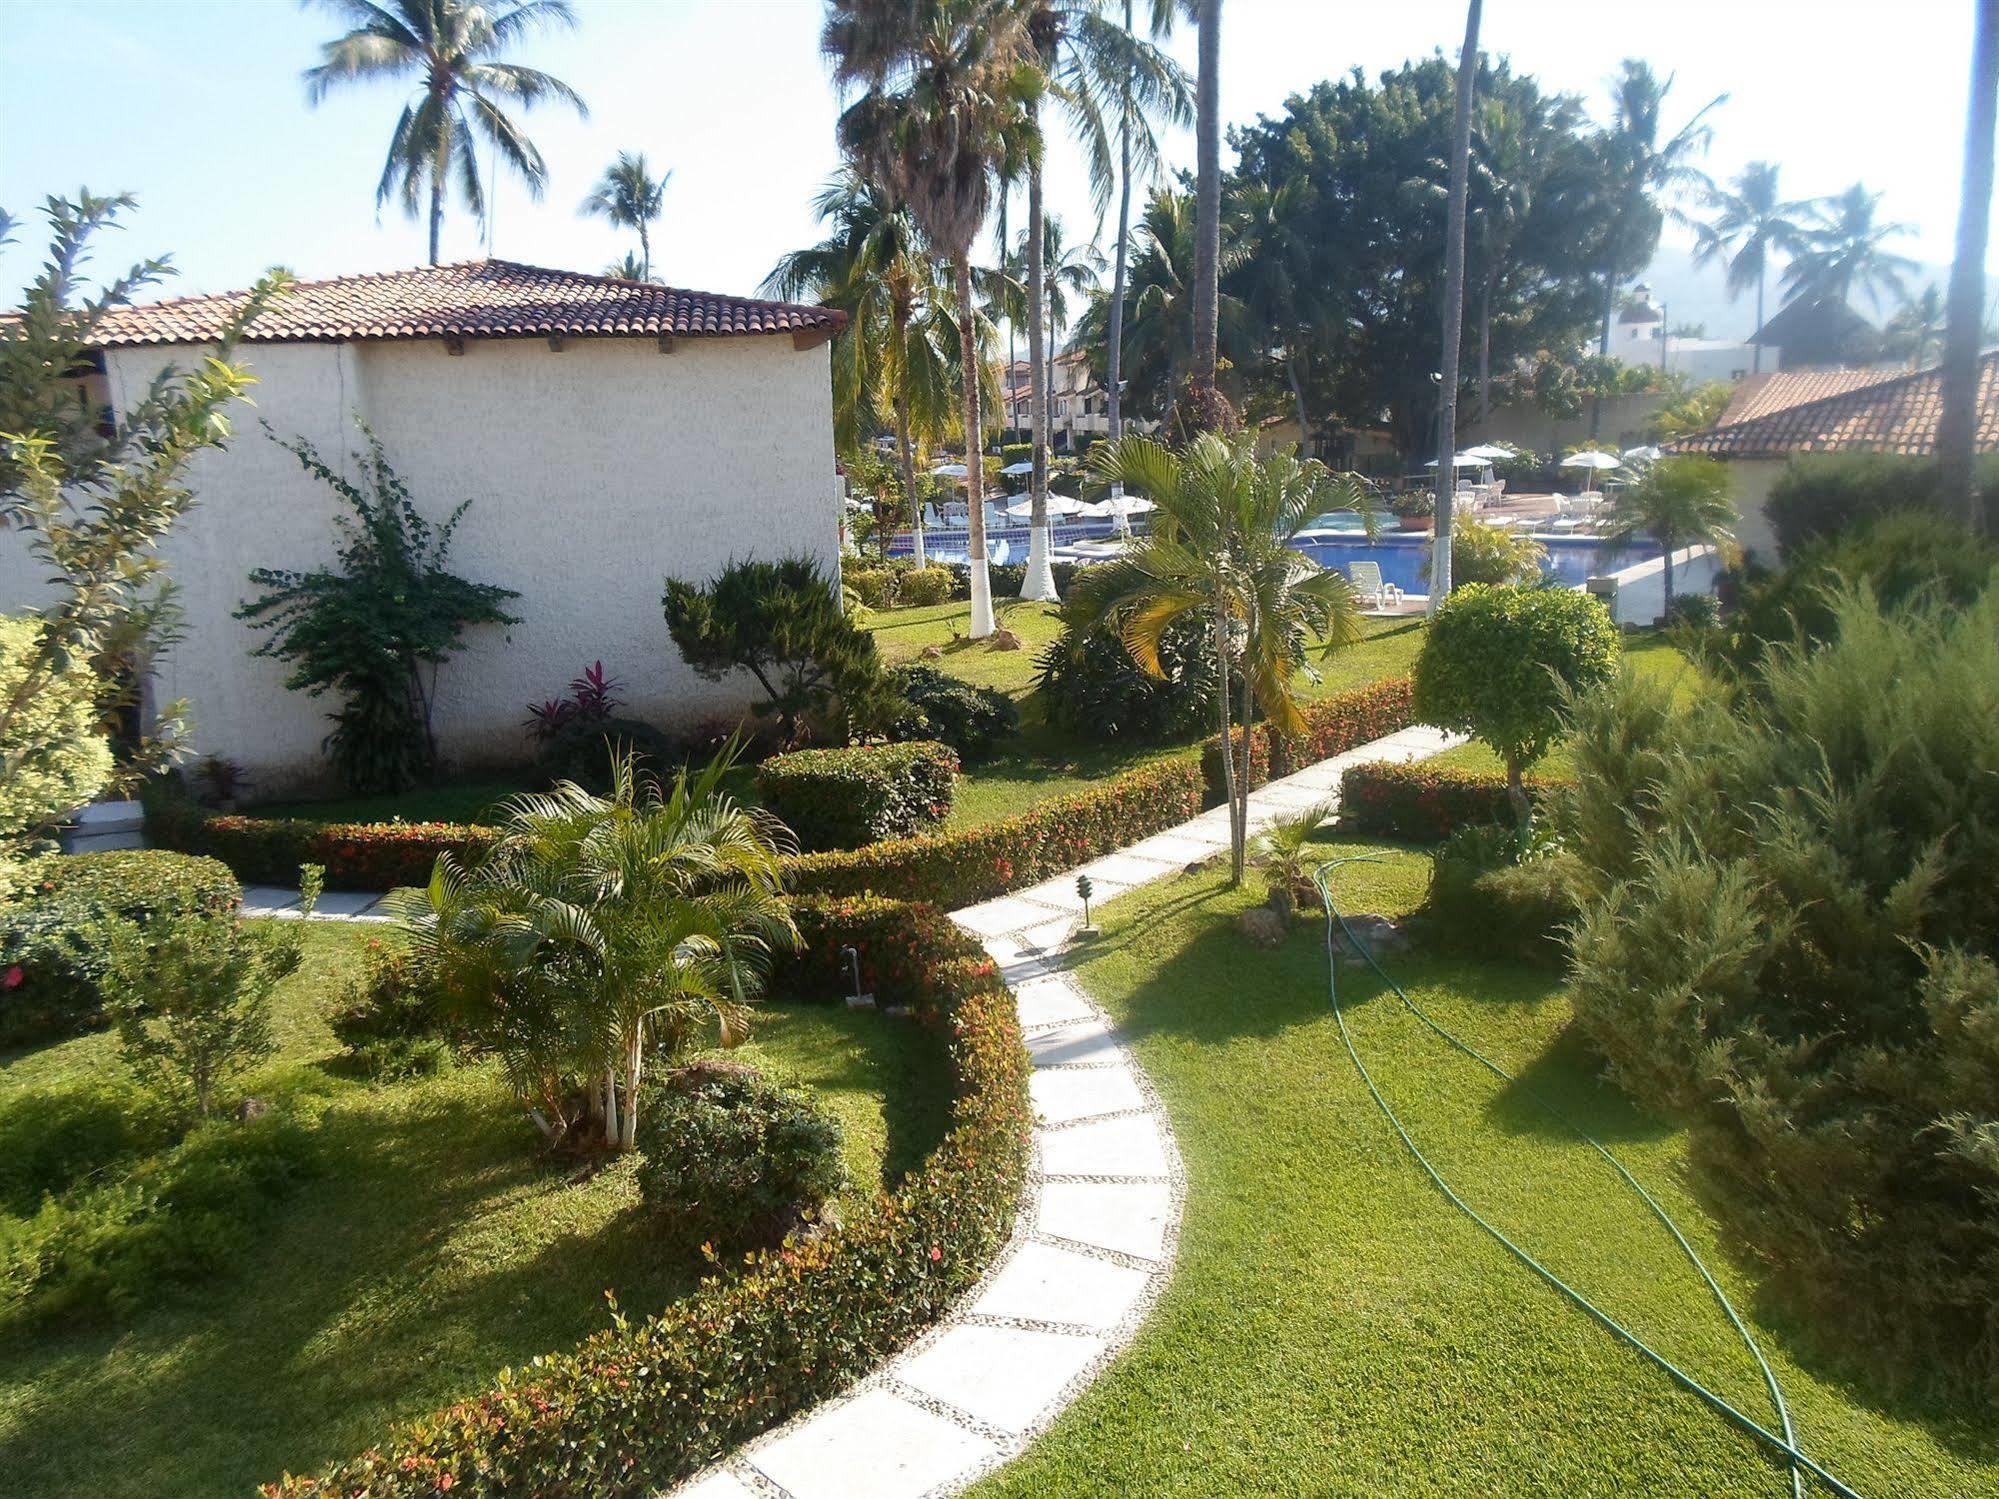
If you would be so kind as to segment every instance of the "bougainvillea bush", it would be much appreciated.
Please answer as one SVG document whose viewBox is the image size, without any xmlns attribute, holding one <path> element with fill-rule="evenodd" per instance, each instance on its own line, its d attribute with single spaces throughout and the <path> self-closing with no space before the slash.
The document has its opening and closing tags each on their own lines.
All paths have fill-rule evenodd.
<svg viewBox="0 0 1999 1499">
<path fill-rule="evenodd" d="M 1392 678 L 1300 706 L 1307 729 L 1302 737 L 1279 736 L 1274 743 L 1267 723 L 1249 728 L 1251 785 L 1261 785 L 1275 773 L 1281 775 L 1400 730 L 1413 723 L 1412 684 L 1407 678 Z M 1221 742 L 1218 735 L 1210 737 L 1202 748 L 1202 765 L 1210 799 L 1219 803 L 1223 793 Z M 1230 745 L 1240 748 L 1242 729 L 1232 730 Z"/>
<path fill-rule="evenodd" d="M 268 1499 L 425 1499 L 532 1494 L 549 1499 L 609 1499 L 657 1492 L 722 1456 L 739 1443 L 851 1383 L 940 1316 L 979 1276 L 1010 1233 L 1028 1158 L 1031 1123 L 1027 1062 L 1012 996 L 985 952 L 933 907 L 866 901 L 800 904 L 805 953 L 779 969 L 778 979 L 813 971 L 849 942 L 865 946 L 864 972 L 882 1004 L 901 1004 L 947 1032 L 955 1095 L 949 1132 L 926 1160 L 872 1207 L 819 1235 L 746 1256 L 655 1317 L 617 1321 L 573 1351 L 549 1355 L 502 1376 L 493 1390 L 396 1430 L 383 1444 L 314 1478 L 289 1476 L 266 1487 Z"/>
<path fill-rule="evenodd" d="M 756 786 L 765 808 L 789 827 L 802 849 L 813 850 L 852 848 L 885 839 L 906 837 L 949 816 L 960 762 L 950 746 L 928 740 L 905 743 L 800 751 L 770 757 L 757 768 Z"/>
</svg>

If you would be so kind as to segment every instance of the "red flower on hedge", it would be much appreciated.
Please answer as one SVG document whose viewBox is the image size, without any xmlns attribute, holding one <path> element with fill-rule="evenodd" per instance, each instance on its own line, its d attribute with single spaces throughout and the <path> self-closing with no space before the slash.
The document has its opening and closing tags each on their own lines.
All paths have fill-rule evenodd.
<svg viewBox="0 0 1999 1499">
<path fill-rule="evenodd" d="M 13 965 L 6 972 L 4 980 L 0 980 L 0 987 L 10 990 L 21 987 L 25 980 L 25 975 L 21 965 Z"/>
</svg>

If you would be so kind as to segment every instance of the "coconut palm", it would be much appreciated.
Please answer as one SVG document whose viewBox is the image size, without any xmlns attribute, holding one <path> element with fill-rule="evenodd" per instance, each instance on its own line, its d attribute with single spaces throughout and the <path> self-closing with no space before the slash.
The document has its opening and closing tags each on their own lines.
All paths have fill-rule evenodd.
<svg viewBox="0 0 1999 1499">
<path fill-rule="evenodd" d="M 1260 358 L 1268 366 L 1282 365 L 1289 385 L 1302 452 L 1311 451 L 1311 432 L 1304 399 L 1301 369 L 1310 325 L 1316 320 L 1307 240 L 1301 232 L 1297 204 L 1304 185 L 1294 181 L 1275 185 L 1249 177 L 1233 183 L 1227 206 L 1234 239 L 1244 250 L 1241 266 L 1227 281 L 1241 299 L 1261 343 Z"/>
<path fill-rule="evenodd" d="M 1985 265 L 1995 174 L 1995 115 L 1999 115 L 1999 0 L 1980 0 L 1976 10 L 1958 229 L 1950 282 L 1946 339 L 1942 368 L 1942 403 L 1937 440 L 1942 476 L 1942 499 L 1958 509 L 1969 531 L 1980 532 L 1984 519 L 1974 479 Z"/>
<path fill-rule="evenodd" d="M 1465 280 L 1465 245 L 1472 105 L 1479 65 L 1478 44 L 1482 0 L 1469 0 L 1464 41 L 1455 80 L 1455 106 L 1446 227 L 1445 284 L 1441 323 L 1440 395 L 1436 444 L 1435 515 L 1428 608 L 1433 614 L 1452 588 L 1452 529 L 1456 472 L 1451 460 L 1456 450 L 1456 424 Z"/>
<path fill-rule="evenodd" d="M 1727 464 L 1711 458 L 1688 455 L 1664 458 L 1651 465 L 1637 481 L 1624 487 L 1607 507 L 1604 522 L 1612 545 L 1624 544 L 1641 535 L 1657 541 L 1662 548 L 1664 600 L 1669 613 L 1674 596 L 1673 552 L 1693 542 L 1720 547 L 1731 543 L 1738 514 Z"/>
<path fill-rule="evenodd" d="M 1880 220 L 1875 216 L 1883 193 L 1871 193 L 1857 182 L 1840 195 L 1815 203 L 1812 221 L 1805 226 L 1805 245 L 1787 266 L 1782 278 L 1786 302 L 1797 299 L 1848 303 L 1862 293 L 1878 308 L 1884 293 L 1900 299 L 1904 293 L 1904 278 L 1917 268 L 1913 259 L 1891 252 L 1889 243 L 1911 231 L 1906 223 Z"/>
<path fill-rule="evenodd" d="M 661 216 L 664 193 L 672 172 L 653 178 L 643 153 L 620 152 L 579 208 L 580 215 L 601 217 L 615 227 L 635 228 L 640 244 L 641 280 L 650 280 L 650 226 Z"/>
<path fill-rule="evenodd" d="M 1767 277 L 1772 251 L 1794 256 L 1804 245 L 1803 217 L 1811 206 L 1807 201 L 1785 201 L 1779 193 L 1779 167 L 1771 162 L 1751 162 L 1734 180 L 1733 189 L 1709 184 L 1703 197 L 1714 218 L 1696 225 L 1695 265 L 1703 266 L 1720 259 L 1726 265 L 1726 287 L 1732 299 L 1753 286 L 1756 295 L 1755 318 L 1758 331 L 1764 326 Z M 1760 371 L 1761 343 L 1754 348 L 1752 370 Z"/>
<path fill-rule="evenodd" d="M 621 257 L 606 264 L 601 274 L 608 277 L 627 280 L 640 281 L 651 279 L 646 273 L 647 268 L 636 253 L 628 251 Z"/>
<path fill-rule="evenodd" d="M 1926 284 L 1916 296 L 1902 306 L 1883 328 L 1883 352 L 1908 359 L 1910 369 L 1920 369 L 1936 344 L 1945 324 L 1946 314 L 1944 297 L 1934 284 Z"/>
<path fill-rule="evenodd" d="M 485 858 L 470 868 L 441 855 L 426 891 L 404 894 L 394 906 L 423 962 L 472 1034 L 497 1052 L 512 1086 L 544 1134 L 557 1138 L 594 1126 L 604 1147 L 629 1152 L 636 1142 L 647 1058 L 680 1050 L 712 1032 L 725 1047 L 748 1038 L 748 1014 L 772 953 L 798 941 L 781 883 L 791 836 L 767 814 L 742 808 L 722 788 L 733 761 L 733 746 L 706 766 L 665 786 L 637 774 L 628 755 L 615 761 L 610 793 L 601 797 L 567 781 L 548 793 L 521 795 L 503 808 L 500 838 Z"/>
<path fill-rule="evenodd" d="M 831 233 L 816 245 L 784 256 L 763 283 L 765 292 L 787 298 L 810 297 L 848 313 L 849 323 L 834 340 L 833 371 L 836 445 L 850 450 L 885 416 L 895 431 L 901 491 L 911 509 L 916 562 L 926 560 L 914 461 L 917 443 L 940 441 L 950 423 L 959 362 L 953 301 L 909 213 L 887 193 L 850 170 L 832 178 L 813 203 Z"/>
<path fill-rule="evenodd" d="M 1171 624 L 1187 616 L 1206 620 L 1217 667 L 1215 716 L 1224 745 L 1224 781 L 1231 822 L 1232 882 L 1240 883 L 1244 868 L 1250 765 L 1248 735 L 1231 745 L 1231 723 L 1246 726 L 1255 709 L 1281 734 L 1296 735 L 1305 728 L 1294 686 L 1311 640 L 1330 650 L 1362 639 L 1358 599 L 1344 576 L 1321 568 L 1287 543 L 1318 514 L 1337 507 L 1372 512 L 1365 488 L 1352 476 L 1335 477 L 1322 464 L 1287 453 L 1261 455 L 1252 436 L 1200 433 L 1178 452 L 1134 434 L 1094 449 L 1090 464 L 1099 477 L 1125 486 L 1155 503 L 1150 533 L 1120 558 L 1082 572 L 1072 588 L 1069 611 L 1087 627 L 1114 628 L 1142 671 L 1163 677 L 1159 645 Z M 1231 704 L 1232 679 L 1240 707 Z"/>
<path fill-rule="evenodd" d="M 466 205 L 483 221 L 486 210 L 485 187 L 476 161 L 475 132 L 515 171 L 538 201 L 548 174 L 542 155 L 503 106 L 513 102 L 526 111 L 548 98 L 567 103 L 587 118 L 587 108 L 573 88 L 543 71 L 496 59 L 500 52 L 539 28 L 575 24 L 568 0 L 531 0 L 502 11 L 466 0 L 316 0 L 353 24 L 351 31 L 322 47 L 320 63 L 304 73 L 309 103 L 316 106 L 336 85 L 380 79 L 419 79 L 421 92 L 404 107 L 395 125 L 377 192 L 377 208 L 399 196 L 408 216 L 415 219 L 426 188 L 429 202 L 429 261 L 438 264 L 446 182 L 455 173 Z"/>
<path fill-rule="evenodd" d="M 1024 7 L 1004 0 L 834 0 L 821 40 L 840 87 L 860 93 L 839 117 L 838 134 L 843 151 L 861 174 L 905 203 L 933 253 L 952 267 L 961 349 L 971 574 L 971 638 L 988 638 L 995 628 L 985 545 L 979 340 L 969 254 L 991 208 L 996 168 L 1022 133 L 1026 102 L 1037 95 L 1042 83 L 1027 33 Z"/>
<path fill-rule="evenodd" d="M 1052 412 L 1053 366 L 1060 352 L 1060 332 L 1069 325 L 1074 305 L 1096 292 L 1106 262 L 1093 243 L 1068 243 L 1060 218 L 1050 216 L 1044 219 L 1043 250 L 1043 313 L 1048 355 L 1042 377 L 1041 396 Z M 1024 236 L 1009 264 L 1017 272 L 1025 270 L 1029 247 Z M 1020 301 L 1024 316 L 1025 300 L 1024 291 Z"/>
</svg>

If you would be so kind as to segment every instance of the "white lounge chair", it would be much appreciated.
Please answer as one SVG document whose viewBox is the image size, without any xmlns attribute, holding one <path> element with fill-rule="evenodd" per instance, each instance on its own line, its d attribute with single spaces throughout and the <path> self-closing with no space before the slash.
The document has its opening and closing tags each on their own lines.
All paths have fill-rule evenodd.
<svg viewBox="0 0 1999 1499">
<path fill-rule="evenodd" d="M 1368 561 L 1354 561 L 1345 565 L 1349 579 L 1364 607 L 1384 609 L 1401 600 L 1402 589 L 1384 582 L 1379 563 Z"/>
<path fill-rule="evenodd" d="M 993 566 L 1003 566 L 1008 562 L 1011 552 L 1010 543 L 1003 539 L 995 544 L 990 555 L 990 561 Z"/>
</svg>

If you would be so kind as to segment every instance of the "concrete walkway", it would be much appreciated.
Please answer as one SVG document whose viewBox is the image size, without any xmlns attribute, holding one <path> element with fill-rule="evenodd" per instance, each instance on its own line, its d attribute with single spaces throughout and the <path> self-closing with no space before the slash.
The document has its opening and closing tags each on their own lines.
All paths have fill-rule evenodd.
<svg viewBox="0 0 1999 1499">
<path fill-rule="evenodd" d="M 1168 1118 L 1142 1072 L 1107 1018 L 1061 966 L 1081 912 L 1075 875 L 1091 876 L 1094 906 L 1228 850 L 1228 809 L 1218 808 L 1088 865 L 1017 893 L 952 913 L 960 926 L 980 937 L 1015 990 L 1033 1069 L 1030 1084 L 1037 1115 L 1030 1172 L 1014 1236 L 983 1278 L 945 1320 L 847 1392 L 766 1433 L 676 1491 L 676 1499 L 919 1499 L 956 1493 L 1025 1449 L 1132 1339 L 1170 1278 L 1180 1225 L 1184 1178 Z M 1253 828 L 1336 797 L 1344 769 L 1369 760 L 1421 760 L 1461 741 L 1436 730 L 1413 727 L 1261 787 L 1250 796 Z"/>
</svg>

